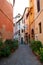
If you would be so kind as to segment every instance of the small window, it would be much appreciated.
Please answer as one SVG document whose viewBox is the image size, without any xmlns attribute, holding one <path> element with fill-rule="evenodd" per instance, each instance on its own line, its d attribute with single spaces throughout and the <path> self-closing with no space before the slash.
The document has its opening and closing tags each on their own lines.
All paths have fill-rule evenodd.
<svg viewBox="0 0 43 65">
<path fill-rule="evenodd" d="M 20 34 L 20 29 L 19 31 L 19 36 Z"/>
<path fill-rule="evenodd" d="M 32 13 L 31 14 L 32 16 Z"/>
<path fill-rule="evenodd" d="M 37 0 L 37 9 L 39 13 L 40 10 L 40 0 Z"/>
<path fill-rule="evenodd" d="M 22 32 L 23 34 L 23 30 L 22 28 Z"/>
<path fill-rule="evenodd" d="M 41 33 L 42 32 L 41 27 L 41 21 L 39 24 L 39 33 Z"/>
</svg>

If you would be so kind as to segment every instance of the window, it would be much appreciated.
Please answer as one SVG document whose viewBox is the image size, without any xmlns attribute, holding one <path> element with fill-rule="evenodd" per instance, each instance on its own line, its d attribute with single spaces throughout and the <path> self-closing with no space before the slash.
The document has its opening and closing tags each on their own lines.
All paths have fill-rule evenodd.
<svg viewBox="0 0 43 65">
<path fill-rule="evenodd" d="M 31 32 L 32 35 L 34 35 L 34 29 L 32 29 Z"/>
<path fill-rule="evenodd" d="M 37 9 L 39 13 L 40 10 L 40 0 L 37 0 Z"/>
<path fill-rule="evenodd" d="M 42 32 L 41 27 L 41 21 L 39 24 L 39 33 L 41 33 Z"/>
<path fill-rule="evenodd" d="M 19 36 L 20 34 L 20 29 L 19 31 Z"/>
<path fill-rule="evenodd" d="M 23 30 L 22 28 L 22 32 L 23 34 Z"/>
<path fill-rule="evenodd" d="M 32 13 L 31 14 L 32 16 Z"/>
</svg>

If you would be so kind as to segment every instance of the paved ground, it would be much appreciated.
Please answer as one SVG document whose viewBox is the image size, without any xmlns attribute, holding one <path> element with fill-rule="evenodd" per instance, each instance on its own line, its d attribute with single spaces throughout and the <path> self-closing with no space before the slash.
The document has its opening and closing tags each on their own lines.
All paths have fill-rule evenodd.
<svg viewBox="0 0 43 65">
<path fill-rule="evenodd" d="M 16 52 L 12 54 L 11 55 L 9 58 L 6 58 L 0 59 L 0 65 L 41 65 L 39 61 L 37 59 L 33 54 L 29 46 L 27 45 L 20 45 L 18 49 L 17 51 L 16 49 Z"/>
</svg>

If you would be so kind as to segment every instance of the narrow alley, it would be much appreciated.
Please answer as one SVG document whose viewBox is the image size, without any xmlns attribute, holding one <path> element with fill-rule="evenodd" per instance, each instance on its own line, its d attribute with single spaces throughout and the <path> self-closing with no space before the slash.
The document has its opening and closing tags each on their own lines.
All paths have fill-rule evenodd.
<svg viewBox="0 0 43 65">
<path fill-rule="evenodd" d="M 41 65 L 41 64 L 33 54 L 32 51 L 28 45 L 26 45 L 22 44 L 24 45 L 19 45 L 18 51 L 17 49 L 16 52 L 12 54 L 11 55 L 9 58 L 5 58 L 1 60 L 0 58 L 0 65 Z"/>
<path fill-rule="evenodd" d="M 0 0 L 0 65 L 43 65 L 43 0 Z"/>
</svg>

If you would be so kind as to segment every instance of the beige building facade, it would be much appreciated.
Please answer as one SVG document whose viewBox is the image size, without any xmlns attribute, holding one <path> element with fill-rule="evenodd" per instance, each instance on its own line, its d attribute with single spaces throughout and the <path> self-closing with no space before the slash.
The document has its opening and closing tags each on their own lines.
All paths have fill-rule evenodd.
<svg viewBox="0 0 43 65">
<path fill-rule="evenodd" d="M 43 44 L 43 0 L 30 0 L 30 5 L 29 18 L 29 26 L 30 38 L 31 39 L 40 40 Z"/>
<path fill-rule="evenodd" d="M 35 40 L 40 40 L 43 44 L 43 0 L 34 0 L 34 16 L 35 28 Z"/>
</svg>

